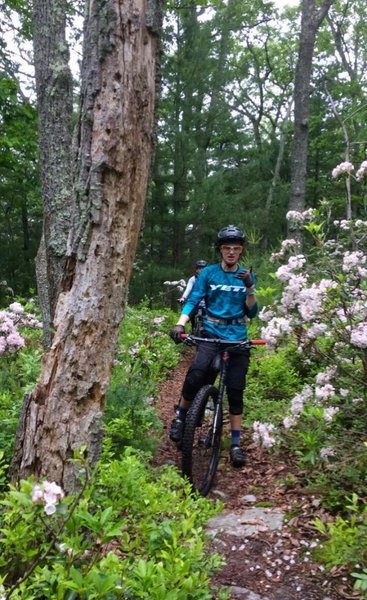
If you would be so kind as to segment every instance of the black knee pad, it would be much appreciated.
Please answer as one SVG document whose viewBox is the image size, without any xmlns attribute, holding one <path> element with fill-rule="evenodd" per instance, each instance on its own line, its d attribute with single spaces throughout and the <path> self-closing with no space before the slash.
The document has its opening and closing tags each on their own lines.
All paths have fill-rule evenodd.
<svg viewBox="0 0 367 600">
<path fill-rule="evenodd" d="M 227 389 L 227 394 L 230 414 L 235 415 L 241 415 L 243 411 L 243 390 L 239 390 L 231 388 Z"/>
<path fill-rule="evenodd" d="M 196 369 L 190 369 L 188 372 L 182 388 L 182 394 L 185 399 L 189 401 L 192 401 L 199 389 L 204 385 L 206 377 L 206 372 Z"/>
</svg>

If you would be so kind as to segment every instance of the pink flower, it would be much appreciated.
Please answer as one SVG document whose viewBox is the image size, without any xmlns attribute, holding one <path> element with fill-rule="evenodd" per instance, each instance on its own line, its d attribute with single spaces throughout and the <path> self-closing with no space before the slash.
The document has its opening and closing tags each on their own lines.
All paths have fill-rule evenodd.
<svg viewBox="0 0 367 600">
<path fill-rule="evenodd" d="M 323 399 L 323 400 L 327 399 L 331 397 L 335 394 L 335 388 L 330 384 L 326 384 L 318 388 L 317 385 L 315 389 L 315 394 L 316 398 Z"/>
<path fill-rule="evenodd" d="M 9 334 L 6 339 L 7 344 L 8 346 L 9 352 L 14 352 L 21 348 L 25 346 L 25 341 L 23 337 L 17 332 L 16 332 Z"/>
<path fill-rule="evenodd" d="M 360 166 L 357 172 L 356 173 L 356 177 L 357 181 L 360 181 L 366 177 L 367 177 L 367 161 L 363 161 Z"/>
<path fill-rule="evenodd" d="M 354 169 L 354 168 L 353 164 L 348 161 L 345 161 L 336 166 L 332 171 L 332 176 L 333 178 L 337 178 L 342 175 L 346 174 L 350 174 Z"/>
<path fill-rule="evenodd" d="M 32 502 L 36 503 L 40 503 L 42 501 L 43 497 L 43 491 L 41 487 L 37 485 L 35 485 L 33 489 L 32 496 Z"/>
<path fill-rule="evenodd" d="M 329 407 L 324 409 L 324 420 L 327 422 L 331 422 L 335 414 L 336 414 L 339 412 L 339 408 L 337 407 Z"/>
<path fill-rule="evenodd" d="M 356 251 L 352 252 L 346 251 L 343 257 L 343 264 L 342 268 L 345 273 L 349 272 L 355 267 L 361 266 L 366 264 L 366 257 L 362 251 Z"/>
<path fill-rule="evenodd" d="M 367 322 L 361 322 L 363 323 L 359 323 L 356 327 L 352 329 L 351 336 L 350 340 L 352 345 L 362 348 L 367 348 Z"/>
<path fill-rule="evenodd" d="M 283 421 L 283 425 L 285 429 L 288 429 L 294 426 L 297 422 L 297 418 L 295 416 L 291 417 L 293 416 L 289 417 L 285 417 Z"/>
<path fill-rule="evenodd" d="M 0 324 L 0 331 L 5 334 L 7 334 L 14 333 L 16 330 L 13 322 L 8 316 L 4 316 L 1 323 Z"/>
<path fill-rule="evenodd" d="M 44 498 L 46 502 L 46 504 L 54 504 L 60 500 L 64 497 L 64 493 L 60 486 L 59 486 L 54 482 L 49 483 L 51 482 L 46 481 L 44 484 Z"/>
<path fill-rule="evenodd" d="M 336 367 L 331 367 L 325 371 L 317 373 L 316 380 L 317 385 L 324 385 L 330 382 L 330 380 L 334 378 L 337 370 Z"/>
<path fill-rule="evenodd" d="M 32 502 L 37 503 L 44 503 L 44 510 L 47 515 L 53 515 L 56 511 L 56 505 L 60 500 L 64 498 L 64 493 L 61 487 L 54 482 L 45 481 L 43 484 L 35 485 L 32 492 Z"/>
</svg>

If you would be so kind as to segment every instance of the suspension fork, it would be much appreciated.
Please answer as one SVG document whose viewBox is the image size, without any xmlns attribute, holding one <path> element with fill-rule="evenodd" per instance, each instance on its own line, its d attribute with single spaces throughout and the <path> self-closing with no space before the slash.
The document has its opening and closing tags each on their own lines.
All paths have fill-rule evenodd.
<svg viewBox="0 0 367 600">
<path fill-rule="evenodd" d="M 224 393 L 225 389 L 227 368 L 230 356 L 229 352 L 226 350 L 222 353 L 221 362 L 220 376 L 218 388 L 218 395 L 217 404 L 222 403 L 223 404 Z M 214 441 L 214 437 L 220 426 L 218 422 L 219 411 L 216 410 L 213 425 L 213 443 Z"/>
</svg>

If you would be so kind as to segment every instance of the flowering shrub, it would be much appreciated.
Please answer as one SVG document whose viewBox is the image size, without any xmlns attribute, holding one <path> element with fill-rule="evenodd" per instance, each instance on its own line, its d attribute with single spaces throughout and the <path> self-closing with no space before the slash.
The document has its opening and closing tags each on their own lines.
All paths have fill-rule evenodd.
<svg viewBox="0 0 367 600">
<path fill-rule="evenodd" d="M 312 465 L 325 460 L 337 461 L 338 455 L 345 447 L 343 440 L 336 432 L 346 419 L 360 419 L 361 410 L 356 400 L 367 396 L 367 221 L 327 220 L 328 207 L 324 204 L 324 212 L 308 211 L 301 213 L 290 212 L 287 216 L 295 226 L 302 227 L 311 237 L 312 243 L 305 254 L 300 254 L 296 240 L 284 240 L 279 252 L 273 254 L 272 261 L 280 263 L 274 275 L 283 286 L 280 298 L 276 305 L 261 309 L 260 318 L 264 323 L 261 334 L 272 348 L 290 342 L 294 345 L 299 361 L 308 377 L 303 389 L 294 396 L 290 403 L 289 413 L 283 420 L 283 435 L 290 436 L 302 457 L 307 456 Z M 290 434 L 291 429 L 297 427 L 302 435 Z M 308 454 L 307 443 L 312 449 L 312 453 Z M 331 237 L 327 241 L 326 232 Z M 314 431 L 310 435 L 310 425 Z"/>
<path fill-rule="evenodd" d="M 348 161 L 344 161 L 335 167 L 332 172 L 332 176 L 333 178 L 337 178 L 345 174 L 350 174 L 354 169 L 354 167 L 352 163 Z"/>
<path fill-rule="evenodd" d="M 26 327 L 31 327 L 42 328 L 42 324 L 33 314 L 27 313 L 22 305 L 18 302 L 14 302 L 9 307 L 7 311 L 4 310 L 0 311 L 0 354 L 9 353 L 11 354 L 16 352 L 21 348 L 25 346 L 25 339 L 19 330 L 19 328 Z"/>
<path fill-rule="evenodd" d="M 210 574 L 223 563 L 219 556 L 205 552 L 205 536 L 203 524 L 221 508 L 220 503 L 214 503 L 202 498 L 193 497 L 189 483 L 185 483 L 173 468 L 162 469 L 159 473 L 148 466 L 140 455 L 127 451 L 121 460 L 101 462 L 91 480 L 87 465 L 82 457 L 75 456 L 87 474 L 80 493 L 75 496 L 64 497 L 60 487 L 50 482 L 36 484 L 31 480 L 21 481 L 19 488 L 10 487 L 1 497 L 0 528 L 0 597 L 25 600 L 40 598 L 76 598 L 83 600 L 94 598 L 150 598 L 154 600 L 171 597 L 177 600 L 208 600 L 213 597 L 210 587 Z"/>
<path fill-rule="evenodd" d="M 0 420 L 1 424 L 0 435 L 0 447 L 4 452 L 7 462 L 10 463 L 15 441 L 15 433 L 18 422 L 20 407 L 23 400 L 24 393 L 32 389 L 39 376 L 42 348 L 42 325 L 34 313 L 33 303 L 30 301 L 27 305 L 19 302 L 14 302 L 5 310 L 0 310 Z"/>
<path fill-rule="evenodd" d="M 351 175 L 355 169 L 353 164 L 348 161 L 344 161 L 335 167 L 332 171 L 332 177 L 336 179 L 343 175 Z M 359 182 L 363 181 L 363 179 L 367 178 L 367 161 L 363 161 L 360 166 L 356 172 L 355 178 Z"/>
</svg>

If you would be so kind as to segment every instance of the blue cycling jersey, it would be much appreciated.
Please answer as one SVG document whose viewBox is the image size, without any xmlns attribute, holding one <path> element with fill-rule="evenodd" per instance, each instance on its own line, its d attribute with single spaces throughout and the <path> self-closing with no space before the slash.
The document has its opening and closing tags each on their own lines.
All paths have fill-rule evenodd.
<svg viewBox="0 0 367 600">
<path fill-rule="evenodd" d="M 224 271 L 220 263 L 204 267 L 197 279 L 181 313 L 188 316 L 199 302 L 205 299 L 206 307 L 206 313 L 203 319 L 203 327 L 205 331 L 218 338 L 238 341 L 247 339 L 247 327 L 244 321 L 245 317 L 254 318 L 258 311 L 257 302 L 250 310 L 246 305 L 247 290 L 243 281 L 234 276 L 245 267 L 238 267 L 235 272 Z M 226 321 L 221 323 L 217 321 Z"/>
</svg>

